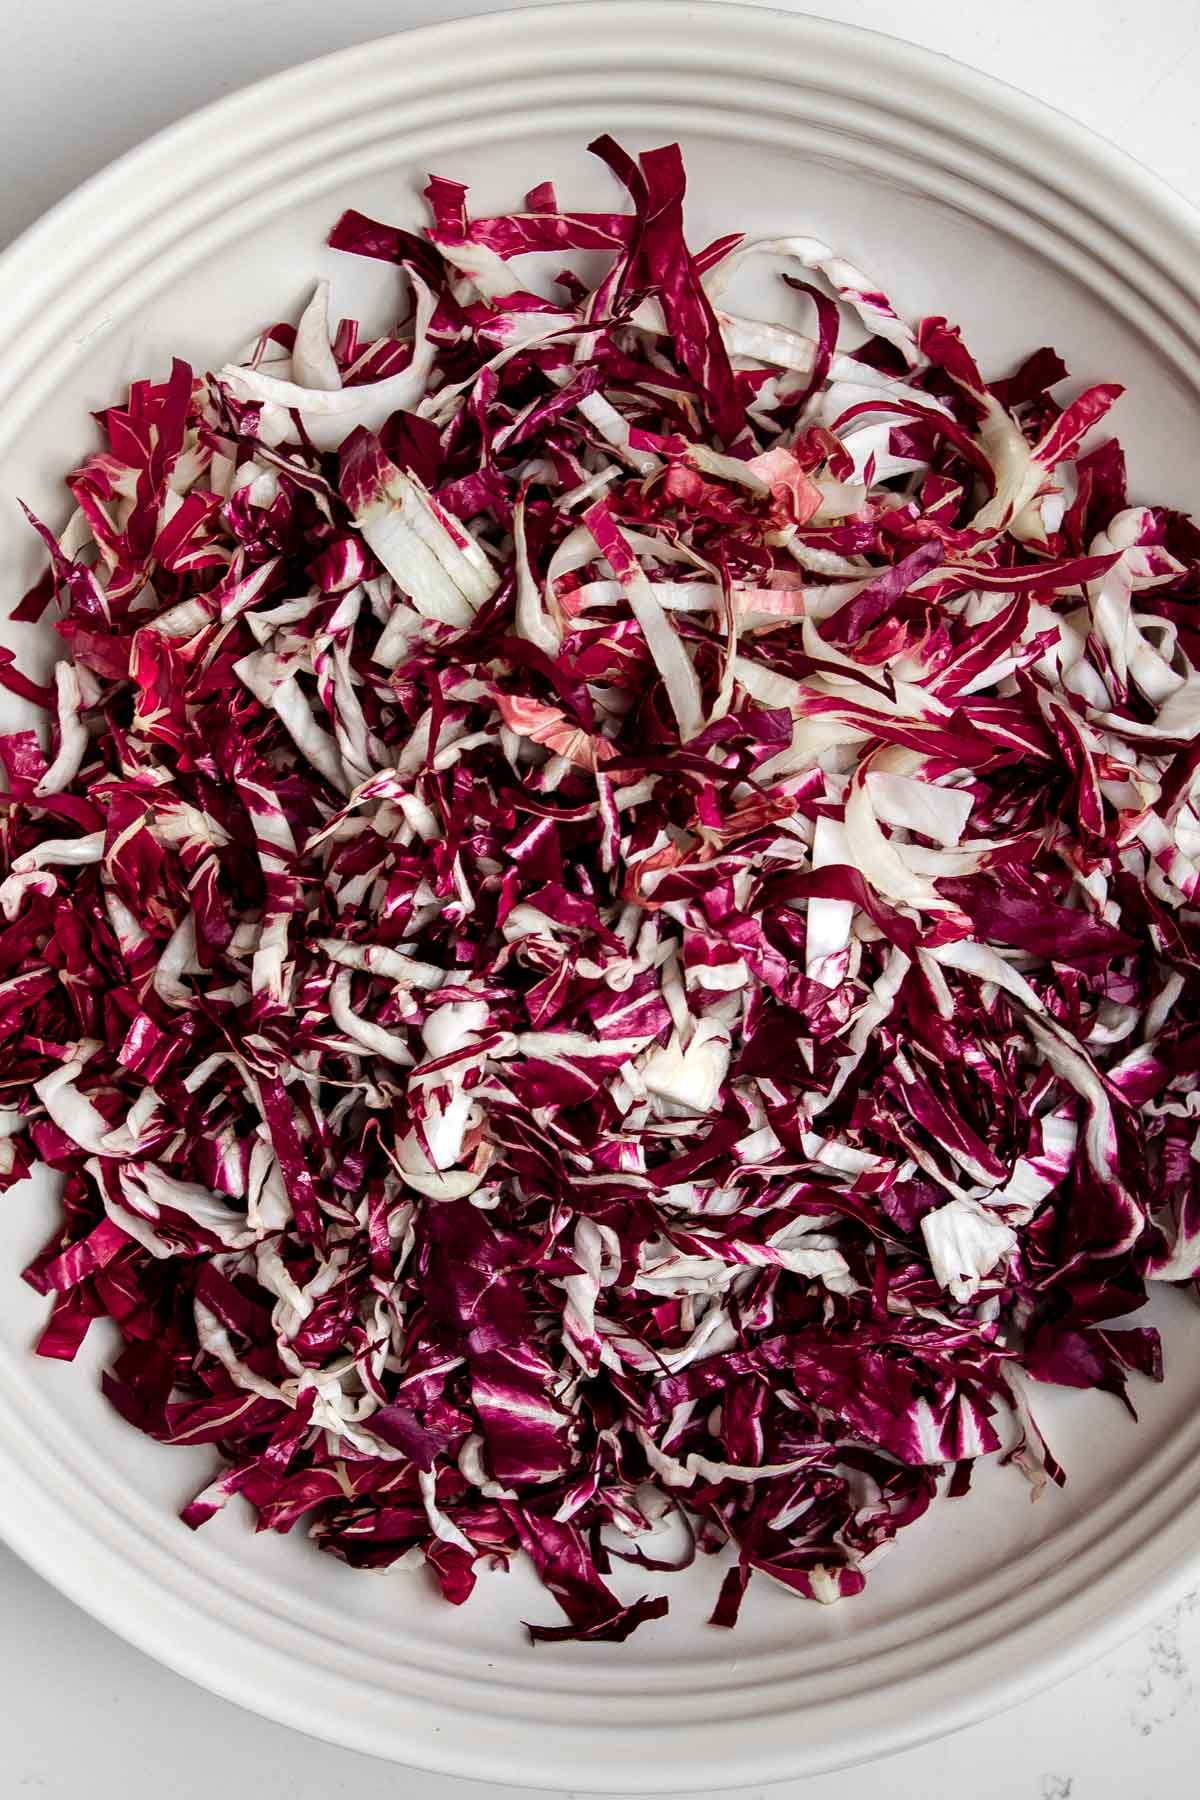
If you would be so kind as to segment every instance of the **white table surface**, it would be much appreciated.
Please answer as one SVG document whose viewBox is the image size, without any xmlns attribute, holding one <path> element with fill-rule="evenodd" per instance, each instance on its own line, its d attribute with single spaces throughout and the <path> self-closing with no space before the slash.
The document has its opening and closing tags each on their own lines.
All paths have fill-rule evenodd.
<svg viewBox="0 0 1200 1800">
<path fill-rule="evenodd" d="M 210 1800 L 215 1793 L 266 1800 L 393 1800 L 522 1800 L 517 1791 L 418 1774 L 320 1744 L 243 1712 L 152 1663 L 62 1598 L 8 1553 L 0 1550 L 0 1800 L 31 1794 L 88 1800 Z M 467 0 L 104 0 L 9 0 L 0 41 L 0 245 L 90 173 L 155 130 L 211 99 L 295 62 L 397 29 L 496 7 Z M 1200 1793 L 1200 1594 L 1199 1590 L 1109 1658 L 1008 1714 L 881 1764 L 768 1790 L 778 1800 L 940 1800 L 965 1790 L 975 1800 L 1187 1800 Z M 895 0 L 828 0 L 807 10 L 912 38 L 1022 87 L 1106 134 L 1200 203 L 1200 0 Z"/>
</svg>

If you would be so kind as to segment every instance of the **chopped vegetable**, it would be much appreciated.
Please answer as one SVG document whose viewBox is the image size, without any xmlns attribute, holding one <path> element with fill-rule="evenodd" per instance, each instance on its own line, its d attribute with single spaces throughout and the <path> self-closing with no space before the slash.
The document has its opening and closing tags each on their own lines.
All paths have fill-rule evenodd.
<svg viewBox="0 0 1200 1800">
<path fill-rule="evenodd" d="M 360 1568 L 422 1559 L 455 1604 L 484 1568 L 526 1555 L 565 1617 L 532 1638 L 619 1639 L 667 1609 L 662 1572 L 728 1550 L 713 1621 L 731 1626 L 753 1570 L 823 1603 L 861 1590 L 866 1569 L 940 1492 L 965 1492 L 976 1457 L 1002 1451 L 1039 1484 L 1064 1477 L 1035 1423 L 1037 1382 L 1126 1392 L 1129 1376 L 1161 1377 L 1155 1330 L 1132 1322 L 1152 1280 L 1194 1284 L 1200 1269 L 1200 1028 L 1200 533 L 1179 513 L 1129 502 L 1118 444 L 1083 445 L 1121 391 L 1096 385 L 1069 402 L 1051 350 L 990 385 L 945 319 L 907 323 L 871 278 L 814 238 L 686 247 L 679 148 L 631 156 L 600 140 L 633 210 L 566 212 L 547 183 L 516 214 L 472 219 L 461 185 L 435 177 L 425 238 L 347 212 L 330 242 L 402 270 L 412 309 L 389 335 L 366 340 L 322 282 L 296 327 L 274 325 L 243 364 L 138 383 L 100 417 L 105 443 L 66 478 L 76 509 L 60 538 L 37 521 L 51 564 L 14 616 L 52 615 L 67 652 L 47 690 L 0 657 L 0 679 L 31 720 L 2 738 L 0 1186 L 44 1163 L 62 1176 L 62 1223 L 25 1275 L 53 1304 L 39 1351 L 69 1360 L 102 1315 L 123 1341 L 103 1388 L 125 1419 L 164 1443 L 214 1444 L 222 1467 L 183 1515 L 195 1527 L 240 1494 L 266 1529 L 306 1528 L 322 1548 Z M 749 256 L 780 264 L 778 321 L 728 311 Z M 610 1582 L 614 1560 L 636 1565 L 650 1590 L 629 1602 Z M 589 288 L 573 253 L 608 261 Z"/>
</svg>

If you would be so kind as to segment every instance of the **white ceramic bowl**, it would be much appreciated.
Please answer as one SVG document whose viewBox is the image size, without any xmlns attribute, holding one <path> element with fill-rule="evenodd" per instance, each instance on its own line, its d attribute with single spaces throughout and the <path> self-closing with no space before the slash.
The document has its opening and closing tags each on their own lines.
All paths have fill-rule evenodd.
<svg viewBox="0 0 1200 1800">
<path fill-rule="evenodd" d="M 690 226 L 698 239 L 730 227 L 815 232 L 879 275 L 910 313 L 942 310 L 961 320 L 987 368 L 1052 341 L 1078 376 L 1128 384 L 1119 423 L 1143 497 L 1193 505 L 1200 417 L 1200 239 L 1187 204 L 1107 145 L 1025 97 L 919 50 L 814 19 L 727 7 L 612 0 L 475 20 L 393 38 L 299 69 L 216 105 L 125 158 L 52 213 L 0 260 L 0 565 L 11 597 L 37 560 L 10 498 L 16 492 L 59 517 L 54 480 L 87 441 L 85 410 L 113 399 L 130 376 L 163 370 L 170 353 L 220 362 L 270 319 L 291 314 L 316 273 L 331 274 L 340 311 L 381 306 L 387 274 L 322 249 L 323 234 L 343 205 L 411 223 L 427 168 L 470 180 L 480 206 L 499 211 L 548 174 L 574 204 L 602 202 L 611 184 L 583 147 L 602 128 L 637 146 L 680 137 L 691 177 Z M 33 1183 L 4 1199 L 0 1315 L 0 1530 L 22 1555 L 100 1619 L 176 1669 L 269 1716 L 351 1746 L 442 1771 L 573 1788 L 682 1789 L 763 1781 L 865 1758 L 956 1726 L 1066 1672 L 1126 1632 L 1194 1572 L 1200 1541 L 1200 1373 L 1195 1316 L 1177 1294 L 1159 1305 L 1168 1340 L 1168 1377 L 1134 1428 L 1110 1399 L 1048 1392 L 1043 1411 L 1072 1485 L 1032 1506 L 1019 1475 L 988 1467 L 970 1498 L 934 1510 L 872 1575 L 865 1597 L 830 1610 L 798 1603 L 760 1578 L 733 1635 L 703 1625 L 719 1573 L 710 1563 L 669 1581 L 673 1611 L 623 1646 L 526 1647 L 516 1621 L 546 1611 L 529 1575 L 489 1578 L 461 1612 L 435 1600 L 419 1574 L 355 1574 L 296 1539 L 254 1538 L 236 1507 L 193 1537 L 176 1519 L 176 1506 L 205 1478 L 210 1456 L 154 1446 L 111 1414 L 96 1389 L 102 1332 L 73 1369 L 29 1355 L 44 1304 L 15 1278 L 54 1218 L 52 1193 Z M 26 665 L 49 652 L 33 632 L 7 627 Z"/>
</svg>

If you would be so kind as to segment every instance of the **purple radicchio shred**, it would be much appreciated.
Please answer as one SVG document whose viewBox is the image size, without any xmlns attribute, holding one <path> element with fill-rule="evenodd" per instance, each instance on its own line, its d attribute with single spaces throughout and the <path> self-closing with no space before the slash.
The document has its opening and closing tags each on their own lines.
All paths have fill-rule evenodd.
<svg viewBox="0 0 1200 1800">
<path fill-rule="evenodd" d="M 126 1421 L 164 1443 L 213 1445 L 220 1466 L 182 1516 L 195 1528 L 240 1495 L 264 1529 L 297 1527 L 353 1568 L 421 1561 L 455 1605 L 484 1570 L 526 1557 L 566 1622 L 529 1625 L 531 1639 L 619 1640 L 667 1610 L 668 1572 L 725 1551 L 712 1622 L 732 1627 L 753 1571 L 823 1604 L 861 1591 L 869 1567 L 939 1494 L 962 1496 L 980 1456 L 1014 1460 L 1036 1486 L 1065 1477 L 1036 1422 L 1038 1383 L 1102 1390 L 1130 1407 L 1129 1380 L 1162 1378 L 1159 1339 L 1136 1315 L 1152 1282 L 1195 1283 L 1200 1265 L 1200 1182 L 1190 1101 L 1199 1081 L 1200 535 L 1181 514 L 1129 502 L 1119 444 L 1084 445 L 1121 393 L 1109 384 L 1060 400 L 1067 368 L 1048 347 L 992 383 L 944 318 L 907 323 L 874 281 L 816 239 L 684 241 L 684 168 L 676 145 L 632 157 L 606 137 L 592 147 L 617 177 L 612 212 L 565 211 L 547 181 L 513 214 L 474 219 L 462 184 L 434 176 L 424 236 L 345 212 L 329 242 L 397 268 L 405 304 L 384 338 L 331 315 L 331 288 L 216 374 L 175 365 L 96 416 L 104 442 L 66 478 L 75 509 L 61 536 L 35 519 L 50 565 L 11 616 L 54 623 L 66 655 L 43 687 L 0 651 L 0 683 L 28 721 L 0 738 L 1 1186 L 44 1164 L 61 1176 L 61 1222 L 25 1277 L 51 1303 L 39 1353 L 69 1361 L 100 1317 L 122 1340 L 102 1386 Z M 777 321 L 727 311 L 731 277 L 755 254 L 780 264 Z M 610 1586 L 615 1565 L 640 1574 L 632 1601 Z"/>
</svg>

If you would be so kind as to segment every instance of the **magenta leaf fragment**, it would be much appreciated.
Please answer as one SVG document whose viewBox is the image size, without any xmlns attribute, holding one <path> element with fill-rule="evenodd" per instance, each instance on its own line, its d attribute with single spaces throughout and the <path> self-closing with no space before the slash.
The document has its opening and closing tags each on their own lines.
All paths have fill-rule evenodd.
<svg viewBox="0 0 1200 1800">
<path fill-rule="evenodd" d="M 513 213 L 475 217 L 461 182 L 432 177 L 424 236 L 345 212 L 329 242 L 395 267 L 400 313 L 382 338 L 336 315 L 336 281 L 216 375 L 175 365 L 97 416 L 103 443 L 66 477 L 75 509 L 61 534 L 35 518 L 50 564 L 11 616 L 53 622 L 65 654 L 45 685 L 0 651 L 0 686 L 22 720 L 0 738 L 0 1187 L 15 1188 L 40 1161 L 61 1177 L 61 1222 L 25 1277 L 51 1305 L 39 1353 L 69 1361 L 102 1316 L 122 1340 L 103 1390 L 128 1423 L 166 1444 L 212 1444 L 220 1466 L 182 1515 L 195 1528 L 240 1496 L 262 1529 L 295 1529 L 356 1569 L 419 1561 L 456 1606 L 484 1571 L 526 1557 L 565 1621 L 529 1624 L 532 1640 L 617 1641 L 666 1611 L 670 1572 L 725 1551 L 712 1621 L 732 1626 L 754 1571 L 821 1604 L 860 1592 L 872 1563 L 941 1495 L 963 1495 L 979 1457 L 1014 1460 L 1036 1485 L 1065 1478 L 1036 1421 L 1039 1382 L 1115 1395 L 1163 1374 L 1157 1333 L 1135 1317 L 1153 1281 L 1194 1284 L 1200 1271 L 1200 1168 L 1194 1152 L 1200 1005 L 1200 532 L 1177 512 L 1130 502 L 1119 443 L 1088 441 L 1121 392 L 1106 383 L 1060 398 L 1068 371 L 1048 347 L 991 382 L 945 318 L 907 323 L 871 277 L 813 237 L 687 245 L 679 147 L 630 155 L 606 137 L 592 146 L 625 188 L 608 211 L 568 210 L 545 181 Z M 779 264 L 777 319 L 739 314 L 734 275 L 753 256 Z"/>
</svg>

